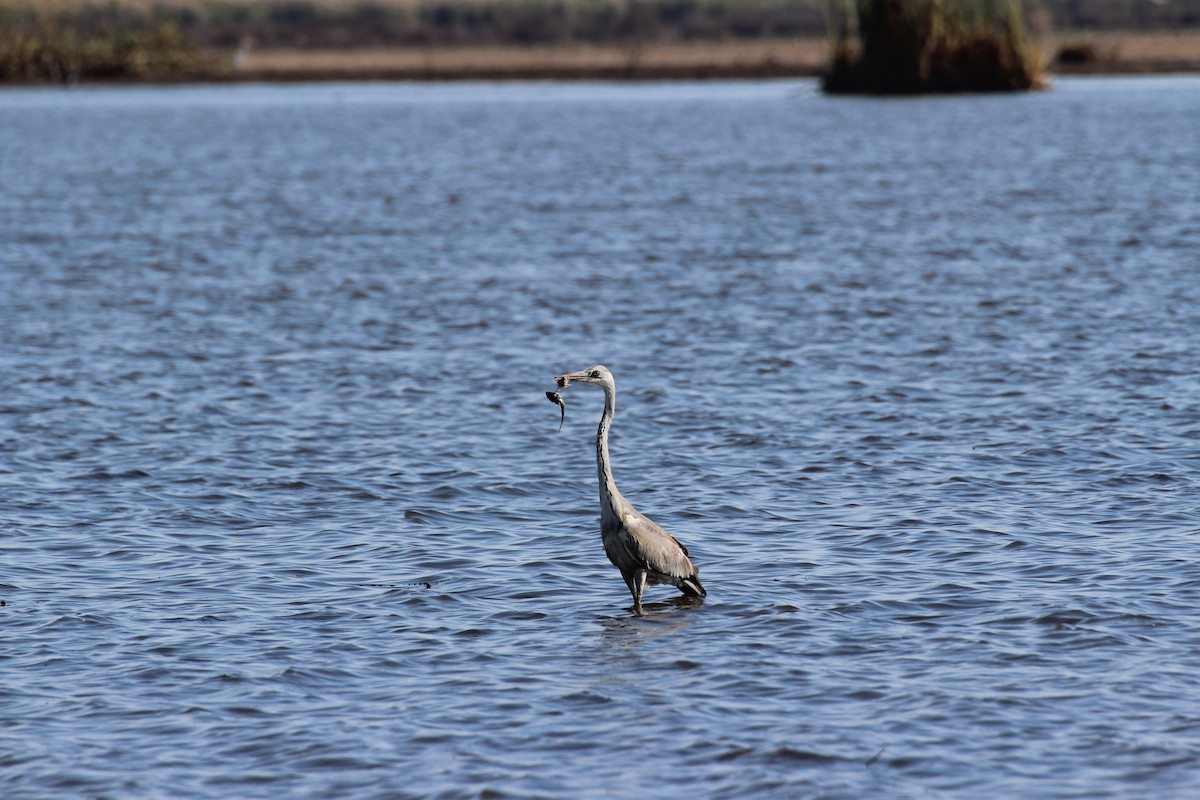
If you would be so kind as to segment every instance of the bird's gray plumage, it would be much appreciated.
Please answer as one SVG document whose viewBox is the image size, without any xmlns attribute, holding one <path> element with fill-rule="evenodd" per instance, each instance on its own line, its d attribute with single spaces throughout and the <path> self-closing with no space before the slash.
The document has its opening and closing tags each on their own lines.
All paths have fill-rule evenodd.
<svg viewBox="0 0 1200 800">
<path fill-rule="evenodd" d="M 604 390 L 605 405 L 597 433 L 596 447 L 601 513 L 600 525 L 602 542 L 608 558 L 620 571 L 633 597 L 635 609 L 640 613 L 643 590 L 646 584 L 667 584 L 675 586 L 686 595 L 702 597 L 707 593 L 699 579 L 698 570 L 689 558 L 687 548 L 651 520 L 636 510 L 618 491 L 613 478 L 609 455 L 608 436 L 615 410 L 615 382 L 608 368 L 598 365 L 579 372 L 558 376 L 556 380 L 560 388 L 576 383 L 596 386 Z"/>
</svg>

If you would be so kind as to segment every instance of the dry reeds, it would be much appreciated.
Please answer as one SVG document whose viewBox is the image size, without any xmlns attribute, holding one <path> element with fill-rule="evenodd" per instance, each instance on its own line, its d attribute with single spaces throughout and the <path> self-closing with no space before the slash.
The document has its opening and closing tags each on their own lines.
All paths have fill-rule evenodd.
<svg viewBox="0 0 1200 800">
<path fill-rule="evenodd" d="M 843 6 L 833 9 L 835 38 L 831 62 L 822 86 L 829 93 L 899 94 L 1015 91 L 1043 87 L 1044 83 L 1037 57 L 1026 42 L 1023 19 L 1015 0 L 1005 0 L 1002 10 L 991 0 L 859 0 L 856 7 L 845 0 Z"/>
<path fill-rule="evenodd" d="M 819 75 L 828 59 L 826 40 L 822 38 L 691 43 L 648 43 L 635 48 L 622 45 L 589 45 L 532 47 L 488 46 L 373 48 L 342 50 L 251 49 L 233 77 L 239 80 L 318 80 L 364 78 L 391 80 L 438 80 L 571 79 L 612 80 L 793 77 Z"/>
<path fill-rule="evenodd" d="M 219 64 L 216 58 L 200 51 L 175 25 L 167 22 L 128 27 L 119 21 L 93 20 L 85 26 L 50 18 L 23 17 L 10 13 L 0 19 L 0 80 L 33 83 L 73 83 L 83 80 L 178 80 L 213 74 Z"/>
</svg>

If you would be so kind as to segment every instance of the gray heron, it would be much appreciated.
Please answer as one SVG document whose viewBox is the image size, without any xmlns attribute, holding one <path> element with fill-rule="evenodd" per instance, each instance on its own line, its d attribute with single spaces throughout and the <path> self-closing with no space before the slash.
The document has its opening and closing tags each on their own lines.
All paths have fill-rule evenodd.
<svg viewBox="0 0 1200 800">
<path fill-rule="evenodd" d="M 574 383 L 597 387 L 604 391 L 605 404 L 597 432 L 596 447 L 601 515 L 600 520 L 601 539 L 608 558 L 620 571 L 632 595 L 635 613 L 641 614 L 643 590 L 647 584 L 670 584 L 689 597 L 703 597 L 707 595 L 686 547 L 651 520 L 639 512 L 621 495 L 616 486 L 610 464 L 608 437 L 615 410 L 616 391 L 614 378 L 606 367 L 598 365 L 584 370 L 555 377 L 557 386 L 562 389 Z"/>
</svg>

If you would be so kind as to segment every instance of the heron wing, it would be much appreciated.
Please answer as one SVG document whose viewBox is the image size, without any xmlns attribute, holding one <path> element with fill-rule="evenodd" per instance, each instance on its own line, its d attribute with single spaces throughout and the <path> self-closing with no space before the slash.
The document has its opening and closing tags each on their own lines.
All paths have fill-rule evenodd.
<svg viewBox="0 0 1200 800">
<path fill-rule="evenodd" d="M 622 526 L 625 530 L 630 555 L 646 569 L 672 578 L 683 579 L 694 577 L 698 571 L 690 560 L 686 548 L 676 539 L 651 520 L 635 510 L 632 514 L 623 515 Z"/>
</svg>

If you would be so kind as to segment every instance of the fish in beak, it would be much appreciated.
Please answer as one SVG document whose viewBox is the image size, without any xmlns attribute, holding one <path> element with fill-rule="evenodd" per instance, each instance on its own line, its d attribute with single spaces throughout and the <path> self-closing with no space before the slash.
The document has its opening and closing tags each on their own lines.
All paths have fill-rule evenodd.
<svg viewBox="0 0 1200 800">
<path fill-rule="evenodd" d="M 559 406 L 561 411 L 559 431 L 560 431 L 565 420 L 565 402 L 559 392 L 555 391 L 547 391 L 546 394 L 547 399 Z M 558 378 L 560 387 L 567 385 L 561 382 L 563 378 Z"/>
</svg>

